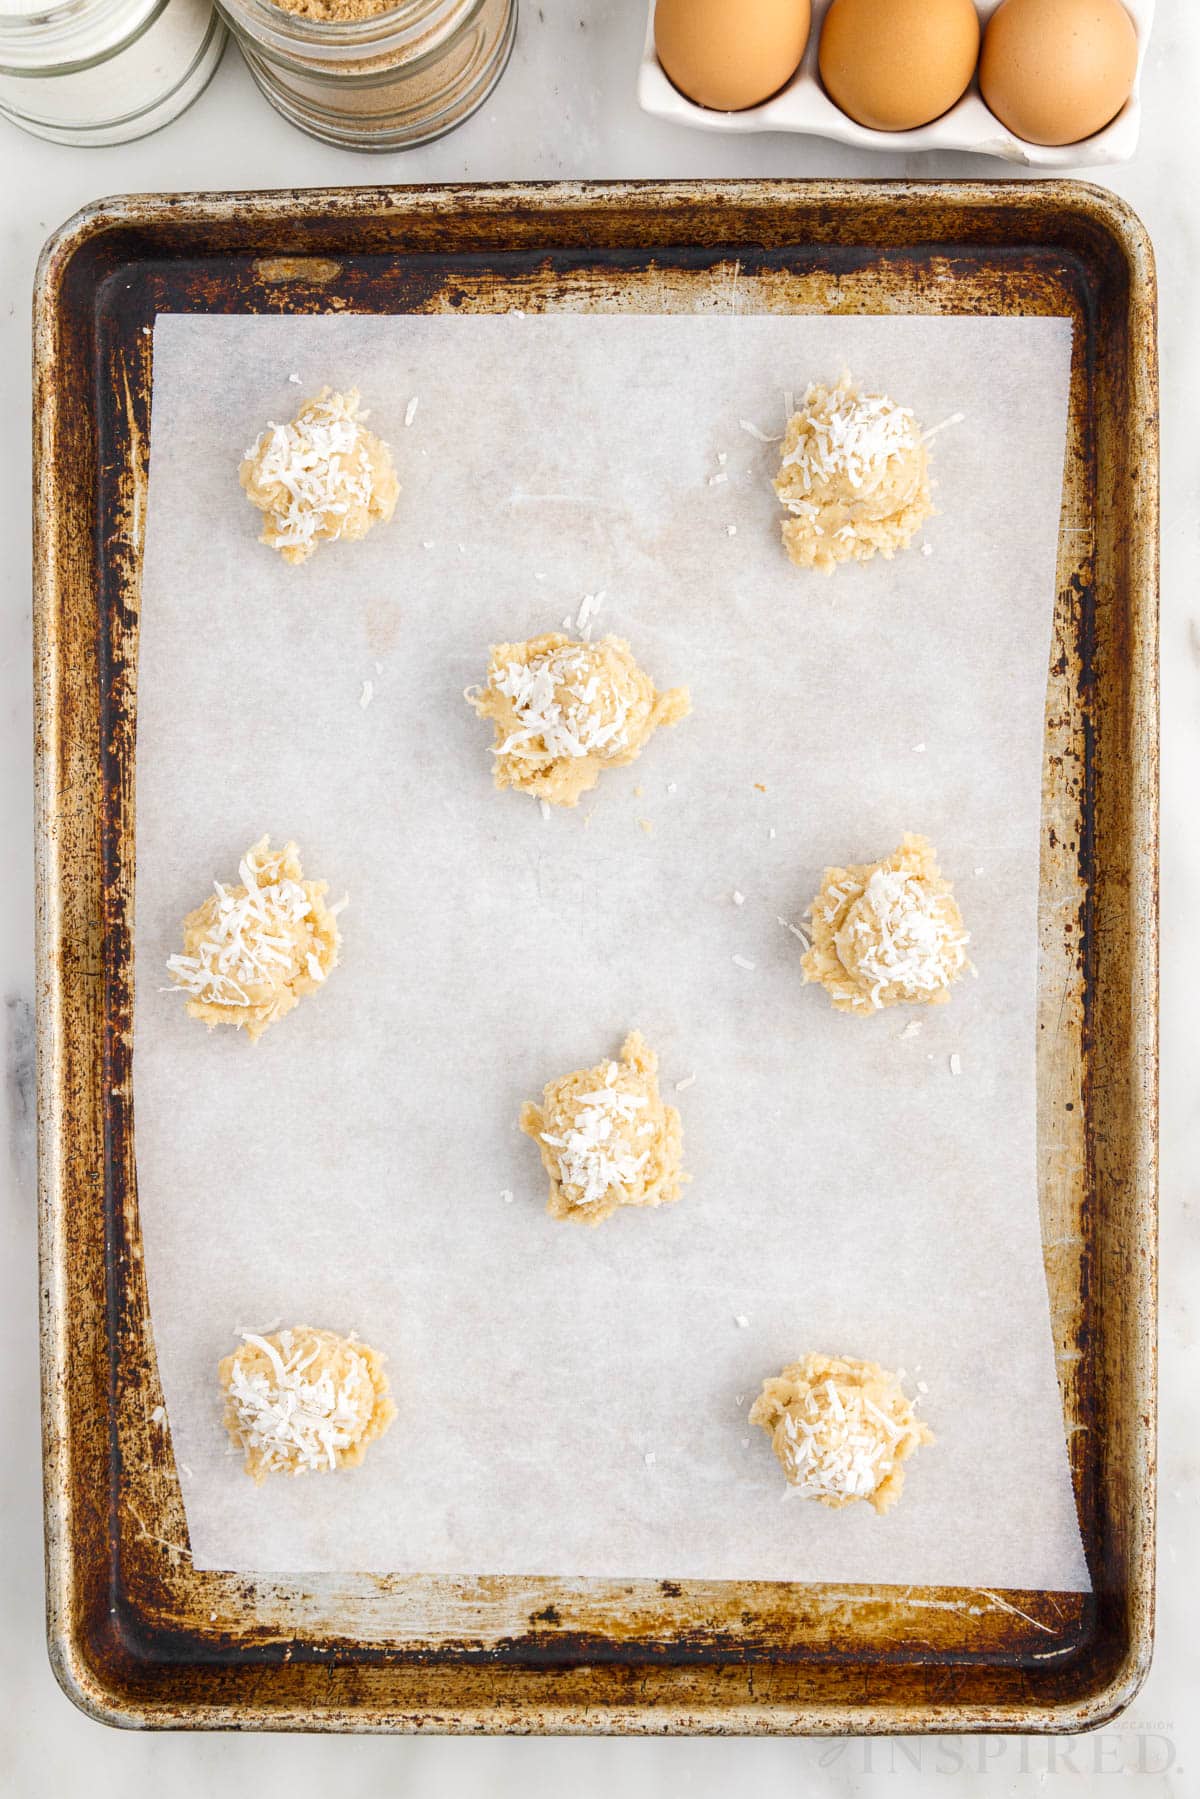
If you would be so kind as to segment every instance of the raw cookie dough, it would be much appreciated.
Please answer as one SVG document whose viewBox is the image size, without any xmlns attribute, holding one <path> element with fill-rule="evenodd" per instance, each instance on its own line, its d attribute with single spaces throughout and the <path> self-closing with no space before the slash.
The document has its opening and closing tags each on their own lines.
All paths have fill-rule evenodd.
<svg viewBox="0 0 1200 1799">
<path fill-rule="evenodd" d="M 239 865 L 240 885 L 228 887 L 214 881 L 214 893 L 183 921 L 184 951 L 168 958 L 167 969 L 174 983 L 188 993 L 186 1012 L 210 1026 L 224 1023 L 245 1029 L 252 1042 L 298 1003 L 299 998 L 320 986 L 337 963 L 340 937 L 335 920 L 345 901 L 331 908 L 323 902 L 328 883 L 304 880 L 296 844 L 289 842 L 282 850 L 271 852 L 269 835 L 249 849 Z"/>
<path fill-rule="evenodd" d="M 925 837 L 906 833 L 898 850 L 881 862 L 826 869 L 822 889 L 809 907 L 812 943 L 801 963 L 805 980 L 823 984 L 837 1010 L 867 1013 L 902 1003 L 945 1003 L 951 986 L 971 965 L 965 952 L 969 939 L 950 884 L 939 875 L 934 849 Z"/>
<path fill-rule="evenodd" d="M 526 1102 L 519 1117 L 520 1128 L 537 1142 L 551 1183 L 547 1211 L 554 1217 L 596 1226 L 623 1206 L 656 1206 L 676 1201 L 688 1176 L 681 1174 L 682 1136 L 679 1112 L 663 1103 L 656 1078 L 657 1057 L 634 1030 L 623 1043 L 619 1059 L 566 1075 L 545 1087 L 541 1106 Z"/>
<path fill-rule="evenodd" d="M 883 395 L 862 395 L 846 374 L 835 389 L 816 383 L 809 386 L 799 410 L 788 420 L 779 471 L 773 481 L 774 491 L 791 516 L 782 524 L 783 541 L 793 565 L 832 574 L 839 563 L 868 560 L 878 553 L 889 559 L 897 549 L 907 548 L 932 509 L 926 448 L 920 427 L 912 413 Z"/>
<path fill-rule="evenodd" d="M 899 1499 L 906 1474 L 902 1463 L 921 1445 L 935 1441 L 926 1424 L 917 1420 L 897 1376 L 869 1362 L 810 1354 L 766 1381 L 748 1416 L 766 1431 L 789 1484 L 788 1497 L 811 1498 L 828 1507 L 839 1508 L 864 1499 L 882 1514 Z"/>
<path fill-rule="evenodd" d="M 347 1339 L 327 1330 L 300 1325 L 265 1336 L 243 1333 L 242 1345 L 219 1363 L 218 1376 L 225 1395 L 224 1421 L 235 1449 L 244 1452 L 246 1472 L 259 1484 L 270 1474 L 300 1475 L 309 1472 L 326 1472 L 362 1463 L 367 1445 L 384 1433 L 396 1415 L 383 1366 L 383 1357 L 351 1335 Z"/>
<path fill-rule="evenodd" d="M 658 693 L 651 678 L 639 668 L 626 641 L 610 635 L 595 643 L 574 641 L 556 632 L 519 643 L 493 646 L 484 688 L 468 688 L 466 696 L 479 715 L 495 722 L 494 777 L 497 788 L 513 787 L 556 806 L 572 807 L 595 784 L 604 769 L 634 762 L 656 728 L 677 722 L 690 712 L 690 696 L 684 687 Z"/>
<path fill-rule="evenodd" d="M 315 398 L 305 403 L 292 424 L 269 424 L 242 461 L 238 476 L 249 500 L 265 514 L 260 541 L 279 551 L 285 561 L 295 565 L 306 561 L 321 542 L 362 539 L 375 523 L 390 521 L 400 489 L 387 444 L 364 428 L 357 388 L 343 395 L 325 386 Z"/>
</svg>

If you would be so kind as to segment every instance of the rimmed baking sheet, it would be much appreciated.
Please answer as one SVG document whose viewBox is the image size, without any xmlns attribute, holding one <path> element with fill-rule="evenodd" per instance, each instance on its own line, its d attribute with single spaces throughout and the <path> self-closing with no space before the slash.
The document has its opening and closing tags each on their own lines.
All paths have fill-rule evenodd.
<svg viewBox="0 0 1200 1799">
<path fill-rule="evenodd" d="M 802 1730 L 1072 1729 L 1109 1715 L 1135 1691 L 1149 1654 L 1153 1560 L 1155 420 L 1152 258 L 1137 222 L 1111 197 L 1077 185 L 700 184 L 659 187 L 520 188 L 129 199 L 82 215 L 47 247 L 37 308 L 40 1102 L 50 1645 L 61 1680 L 94 1715 L 142 1725 L 406 1729 Z M 804 317 L 828 313 L 1070 317 L 1073 333 L 1068 438 L 1044 743 L 1037 1014 L 1038 1164 L 1045 1268 L 1071 1469 L 1094 1594 L 846 1584 L 346 1574 L 247 1576 L 192 1567 L 176 1457 L 155 1419 L 163 1403 L 147 1313 L 131 1099 L 135 685 L 155 319 L 172 313 L 722 312 L 734 308 Z M 695 718 L 650 751 L 682 753 Z"/>
</svg>

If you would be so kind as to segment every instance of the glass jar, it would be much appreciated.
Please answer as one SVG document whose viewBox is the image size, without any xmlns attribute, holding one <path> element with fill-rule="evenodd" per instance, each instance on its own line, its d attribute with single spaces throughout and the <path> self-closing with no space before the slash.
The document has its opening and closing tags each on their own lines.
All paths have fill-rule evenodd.
<svg viewBox="0 0 1200 1799">
<path fill-rule="evenodd" d="M 58 0 L 0 0 L 0 113 L 33 135 L 67 144 L 110 145 L 142 137 L 174 119 L 201 93 L 218 65 L 226 40 L 225 27 L 211 0 Z"/>
<path fill-rule="evenodd" d="M 484 102 L 505 68 L 515 36 L 517 0 L 403 0 L 371 17 L 313 19 L 266 0 L 219 0 L 255 79 L 272 105 L 300 128 L 325 142 L 362 150 L 392 151 L 425 143 L 457 127 Z"/>
</svg>

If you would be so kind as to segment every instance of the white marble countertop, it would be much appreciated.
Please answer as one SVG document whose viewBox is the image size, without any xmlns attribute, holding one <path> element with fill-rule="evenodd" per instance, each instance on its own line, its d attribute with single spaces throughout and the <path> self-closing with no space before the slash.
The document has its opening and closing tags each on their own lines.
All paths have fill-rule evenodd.
<svg viewBox="0 0 1200 1799">
<path fill-rule="evenodd" d="M 0 1148 L 0 1442 L 0 1716 L 0 1788 L 15 1799 L 114 1799 L 153 1793 L 195 1799 L 220 1787 L 294 1799 L 333 1788 L 364 1796 L 603 1791 L 620 1776 L 634 1799 L 661 1792 L 835 1795 L 982 1794 L 1107 1790 L 1109 1776 L 1125 1768 L 1146 1796 L 1200 1791 L 1200 1729 L 1193 1607 L 1200 1572 L 1200 1462 L 1196 1455 L 1198 1356 L 1200 1103 L 1190 1042 L 1200 1004 L 1195 894 L 1200 888 L 1200 835 L 1189 825 L 1200 768 L 1200 611 L 1194 593 L 1200 538 L 1200 449 L 1189 415 L 1200 406 L 1200 351 L 1194 316 L 1200 281 L 1200 106 L 1200 7 L 1160 5 L 1143 84 L 1144 131 L 1136 161 L 1099 177 L 1137 208 L 1156 243 L 1161 284 L 1163 389 L 1163 1047 L 1160 1582 L 1157 1651 L 1147 1686 L 1118 1726 L 1072 1743 L 975 1738 L 905 1743 L 750 1741 L 484 1741 L 135 1735 L 106 1730 L 79 1715 L 54 1686 L 43 1644 L 32 1105 L 32 820 L 30 634 L 29 302 L 35 260 L 46 235 L 79 205 L 114 192 L 520 178 L 787 176 L 1012 177 L 1011 167 L 965 154 L 883 156 L 804 138 L 723 138 L 681 130 L 640 116 L 631 97 L 644 26 L 643 0 L 524 0 L 515 58 L 491 101 L 465 128 L 425 149 L 373 159 L 326 148 L 295 132 L 259 99 L 234 49 L 193 110 L 154 138 L 119 149 L 74 151 L 36 142 L 0 121 L 0 415 L 9 421 L 0 457 L 0 744 L 0 984 L 6 1084 Z"/>
</svg>

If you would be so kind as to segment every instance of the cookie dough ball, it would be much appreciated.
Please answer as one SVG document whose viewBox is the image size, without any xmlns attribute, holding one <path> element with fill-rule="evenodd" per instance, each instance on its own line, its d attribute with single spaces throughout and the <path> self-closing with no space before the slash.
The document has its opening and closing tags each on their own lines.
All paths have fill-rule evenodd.
<svg viewBox="0 0 1200 1799">
<path fill-rule="evenodd" d="M 468 688 L 466 697 L 481 717 L 494 721 L 494 779 L 498 788 L 512 787 L 556 806 L 575 807 L 582 793 L 594 787 L 604 769 L 634 762 L 657 727 L 675 723 L 690 712 L 690 696 L 684 687 L 658 693 L 651 678 L 637 664 L 626 641 L 611 635 L 595 643 L 574 641 L 554 632 L 520 643 L 493 646 L 484 688 Z"/>
<path fill-rule="evenodd" d="M 788 1497 L 808 1498 L 835 1509 L 864 1499 L 881 1514 L 899 1499 L 905 1479 L 904 1461 L 921 1445 L 935 1441 L 927 1426 L 915 1418 L 913 1407 L 901 1388 L 900 1377 L 869 1362 L 810 1354 L 766 1381 L 748 1416 L 767 1433 L 788 1482 Z"/>
<path fill-rule="evenodd" d="M 365 428 L 357 388 L 343 395 L 325 387 L 286 425 L 269 424 L 240 465 L 239 478 L 248 498 L 265 515 L 260 541 L 277 550 L 288 564 L 305 563 L 321 542 L 362 539 L 374 524 L 391 520 L 400 489 L 387 444 Z"/>
<path fill-rule="evenodd" d="M 781 530 L 789 558 L 796 566 L 832 574 L 840 563 L 869 560 L 878 553 L 886 558 L 909 545 L 932 510 L 926 447 L 915 416 L 884 395 L 860 393 L 847 374 L 835 388 L 810 384 L 800 408 L 787 423 L 780 468 L 772 485 L 789 515 Z"/>
<path fill-rule="evenodd" d="M 527 1102 L 520 1114 L 520 1128 L 538 1143 L 550 1184 L 548 1212 L 554 1217 L 596 1226 L 623 1206 L 653 1207 L 677 1201 L 687 1176 L 681 1173 L 682 1137 L 679 1111 L 663 1103 L 656 1076 L 657 1058 L 636 1030 L 625 1039 L 619 1059 L 569 1074 L 545 1086 L 541 1107 Z"/>
<path fill-rule="evenodd" d="M 384 1433 L 396 1415 L 380 1354 L 355 1339 L 305 1325 L 267 1335 L 244 1334 L 240 1348 L 219 1363 L 218 1375 L 225 1398 L 224 1421 L 235 1449 L 244 1453 L 246 1472 L 259 1484 L 270 1474 L 298 1475 L 355 1466 L 363 1461 L 367 1445 Z"/>
<path fill-rule="evenodd" d="M 305 881 L 296 844 L 289 842 L 282 850 L 271 852 L 269 837 L 264 837 L 248 851 L 239 866 L 240 885 L 228 887 L 214 881 L 214 893 L 183 921 L 184 950 L 168 958 L 167 969 L 174 983 L 188 994 L 186 1012 L 210 1026 L 227 1023 L 245 1031 L 252 1042 L 322 983 L 336 965 L 341 941 L 335 918 L 346 902 L 330 907 L 324 901 L 328 883 Z"/>
<path fill-rule="evenodd" d="M 805 980 L 823 984 L 837 1010 L 866 1013 L 903 1003 L 943 1003 L 950 998 L 950 988 L 971 965 L 965 952 L 969 939 L 950 883 L 940 876 L 934 849 L 925 837 L 906 833 L 898 850 L 881 862 L 826 869 L 822 888 L 809 909 L 812 943 L 802 962 Z"/>
</svg>

